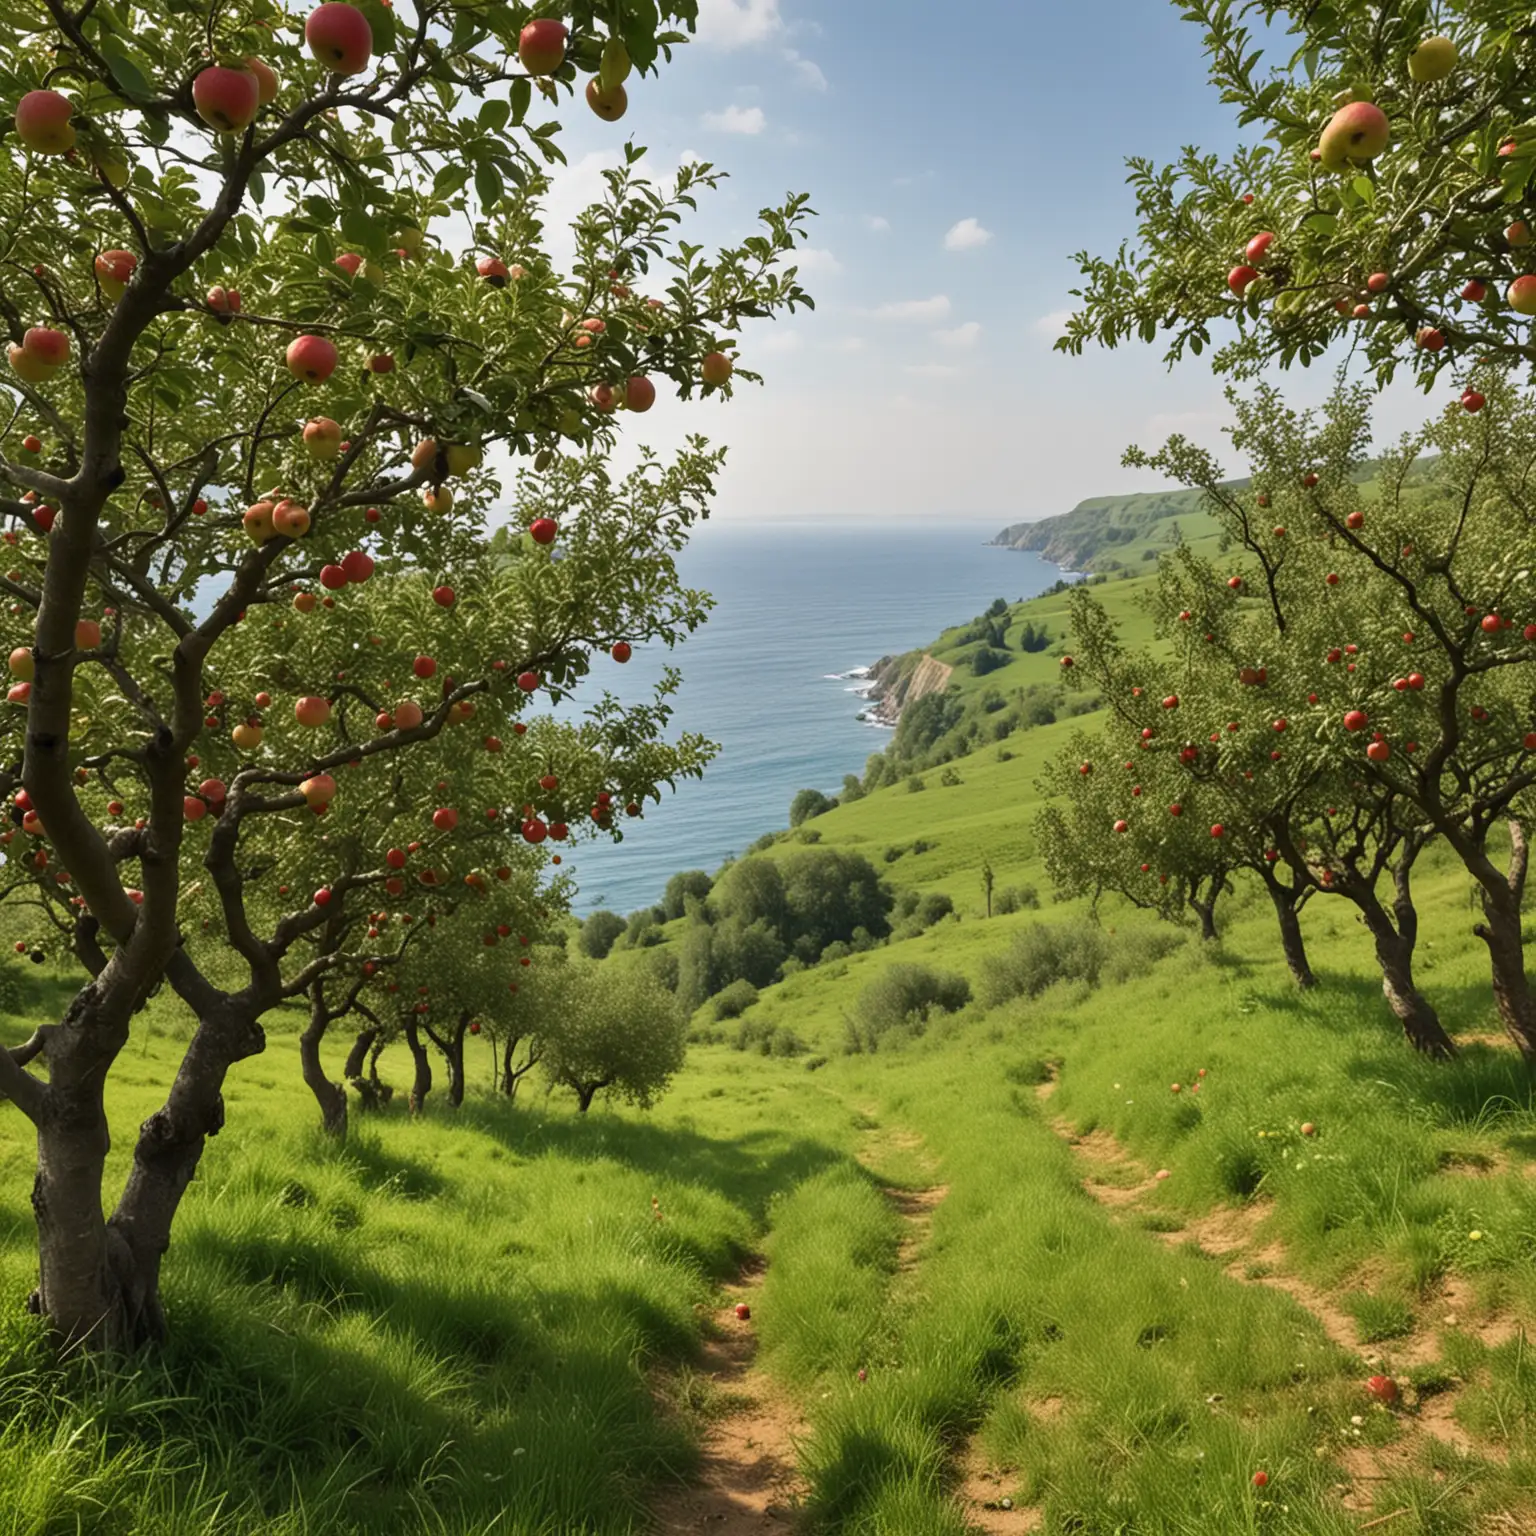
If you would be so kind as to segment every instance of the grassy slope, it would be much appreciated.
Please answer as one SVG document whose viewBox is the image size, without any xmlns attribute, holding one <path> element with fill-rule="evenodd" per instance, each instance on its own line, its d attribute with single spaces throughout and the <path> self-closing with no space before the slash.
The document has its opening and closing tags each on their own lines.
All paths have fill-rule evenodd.
<svg viewBox="0 0 1536 1536">
<path fill-rule="evenodd" d="M 885 867 L 894 883 L 949 891 L 961 915 L 913 941 L 804 973 L 765 993 L 756 1011 L 788 1022 L 832 1058 L 819 1070 L 717 1047 L 696 1049 L 673 1094 L 651 1115 L 602 1110 L 583 1121 L 534 1090 L 515 1109 L 475 1096 L 462 1115 L 362 1120 L 344 1152 L 314 1137 L 290 1031 L 232 1078 L 228 1129 L 209 1148 L 166 1267 L 176 1341 L 166 1361 L 110 1376 L 48 1368 L 18 1307 L 32 1274 L 28 1136 L 0 1108 L 0 1361 L 0 1532 L 618 1532 L 644 1530 L 647 1486 L 685 1470 L 711 1393 L 689 1375 L 704 1303 L 749 1247 L 763 1245 L 772 1263 L 754 1318 L 768 1366 L 810 1416 L 803 1461 L 823 1530 L 921 1536 L 966 1528 L 955 1489 L 968 1460 L 1005 1468 L 1003 1486 L 1044 1510 L 1047 1532 L 1341 1536 L 1374 1512 L 1395 1536 L 1471 1536 L 1489 1511 L 1536 1524 L 1536 1382 L 1522 1338 L 1483 1331 L 1486 1318 L 1536 1313 L 1536 1121 L 1527 1080 L 1508 1051 L 1476 1043 L 1451 1071 L 1419 1064 L 1393 1036 L 1356 925 L 1323 903 L 1305 914 L 1322 991 L 1303 1001 L 1288 987 L 1261 902 L 1234 901 L 1218 948 L 1187 943 L 1155 963 L 1128 944 L 1130 974 L 956 1017 L 899 1052 L 841 1057 L 842 1015 L 881 966 L 917 958 L 983 980 L 989 959 L 1031 923 L 1083 923 L 1081 908 L 1053 906 L 1033 851 L 1034 775 L 1067 724 L 1022 734 L 959 763 L 959 786 L 885 790 L 815 821 L 821 841 L 871 853 L 928 841 Z M 1254 1198 L 1283 1261 L 1346 1300 L 1375 1336 L 1415 1328 L 1422 1387 L 1450 1386 L 1455 1421 L 1491 1458 L 1463 1464 L 1361 1395 L 1367 1364 L 1285 1296 L 1178 1244 L 1187 1222 Z M 1468 929 L 1465 879 L 1440 862 L 1424 873 L 1424 980 L 1456 1032 L 1488 1029 L 1485 966 Z M 1111 1130 L 1134 1156 L 1171 1174 L 1117 1220 L 1089 1197 L 1055 1119 Z M 155 1004 L 114 1081 L 114 1178 L 174 1056 L 172 1004 Z M 925 1246 L 901 1264 L 889 1185 L 946 1187 Z M 1046 909 L 983 921 L 977 867 L 985 854 L 1002 884 L 1036 884 Z M 1364 1442 L 1399 1446 L 1352 1513 L 1334 1484 Z M 1145 919 L 1105 913 L 1127 941 Z M 1049 1062 L 1060 1078 L 1051 1100 L 1035 1093 Z M 1201 1097 L 1168 1092 L 1205 1068 Z"/>
</svg>

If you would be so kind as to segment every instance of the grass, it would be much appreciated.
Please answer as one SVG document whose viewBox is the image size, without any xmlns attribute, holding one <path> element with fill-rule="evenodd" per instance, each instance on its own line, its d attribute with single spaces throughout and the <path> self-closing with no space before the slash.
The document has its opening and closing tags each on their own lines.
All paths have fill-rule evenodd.
<svg viewBox="0 0 1536 1536">
<path fill-rule="evenodd" d="M 289 1018 L 274 1021 L 270 1050 L 232 1075 L 227 1120 L 189 1194 L 165 1272 L 174 1336 L 165 1354 L 112 1367 L 52 1362 L 21 1305 L 33 1275 L 30 1142 L 18 1115 L 0 1113 L 0 1536 L 172 1533 L 374 1536 L 644 1532 L 654 1488 L 690 1474 L 716 1393 L 696 1377 L 702 1319 L 751 1253 L 769 1261 L 752 1313 L 763 1366 L 809 1425 L 801 1453 L 812 1530 L 831 1536 L 963 1536 L 967 1471 L 984 1466 L 1056 1536 L 1338 1536 L 1390 1514 L 1389 1536 L 1464 1536 L 1536 1526 L 1536 1367 L 1523 1330 L 1536 1314 L 1536 1117 L 1531 1081 L 1511 1050 L 1481 1042 L 1494 1025 L 1483 950 L 1469 932 L 1466 877 L 1437 853 L 1420 863 L 1421 978 L 1453 1033 L 1474 1040 L 1448 1069 L 1412 1057 L 1386 1013 L 1358 925 L 1324 900 L 1304 911 L 1319 991 L 1297 995 L 1280 964 L 1267 902 L 1249 890 L 1223 905 L 1221 941 L 1210 946 L 1107 906 L 1102 971 L 937 1020 L 897 1049 L 845 1056 L 843 1018 L 870 979 L 892 963 L 923 962 L 983 984 L 1026 932 L 1038 975 L 1054 939 L 1095 920 L 1081 903 L 1054 904 L 1033 844 L 1034 778 L 1065 725 L 1027 732 L 957 763 L 958 785 L 882 791 L 815 820 L 822 844 L 864 850 L 897 885 L 951 894 L 958 914 L 911 940 L 807 971 L 763 992 L 744 1018 L 789 1025 L 816 1053 L 810 1060 L 698 1047 L 671 1095 L 651 1114 L 602 1108 L 582 1119 L 532 1086 L 514 1108 L 475 1085 L 462 1113 L 359 1118 L 344 1149 L 316 1136 Z M 143 1017 L 112 1084 L 112 1183 L 124 1178 L 132 1128 L 161 1098 L 185 1022 L 160 1000 Z M 1368 1402 L 1361 1381 L 1411 1339 L 1410 1399 L 1395 1413 Z M 1200 1247 L 1210 1213 L 1262 1216 L 1261 1237 L 1221 1260 Z M 985 856 L 1002 886 L 1035 885 L 1043 909 L 985 919 L 978 871 Z M 1355 1335 L 1350 1348 L 1282 1287 L 1289 1274 L 1332 1301 Z M 1112 1135 L 1122 1160 L 1093 1167 L 1095 1200 L 1069 1133 Z M 1393 1451 L 1349 1507 L 1338 1490 L 1373 1445 Z M 1473 1455 L 1425 1434 L 1447 1417 Z"/>
</svg>

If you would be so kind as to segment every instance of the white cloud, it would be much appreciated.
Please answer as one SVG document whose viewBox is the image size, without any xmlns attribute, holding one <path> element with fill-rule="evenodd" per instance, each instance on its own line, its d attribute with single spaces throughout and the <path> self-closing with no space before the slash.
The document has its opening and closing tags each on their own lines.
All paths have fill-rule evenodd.
<svg viewBox="0 0 1536 1536">
<path fill-rule="evenodd" d="M 715 131 L 733 134 L 753 136 L 761 134 L 768 123 L 762 108 L 755 106 L 744 108 L 732 104 L 723 111 L 704 114 L 702 121 L 705 128 Z"/>
<path fill-rule="evenodd" d="M 907 365 L 903 371 L 909 375 L 917 377 L 937 379 L 954 377 L 961 371 L 956 367 L 950 365 L 934 364 L 922 364 L 920 365 Z"/>
<path fill-rule="evenodd" d="M 948 318 L 951 311 L 951 302 L 945 294 L 926 300 L 904 301 L 887 304 L 872 311 L 873 316 L 878 319 L 924 323 L 932 323 Z"/>
<path fill-rule="evenodd" d="M 875 215 L 864 215 L 864 223 L 867 229 L 874 233 L 886 233 L 890 231 L 891 227 L 889 220 L 883 216 Z"/>
<path fill-rule="evenodd" d="M 971 321 L 953 329 L 934 331 L 934 339 L 944 346 L 959 349 L 974 347 L 980 339 L 983 328 L 979 322 Z"/>
<path fill-rule="evenodd" d="M 815 91 L 824 92 L 828 90 L 828 81 L 822 69 L 814 62 L 792 49 L 785 49 L 784 58 L 793 68 L 800 84 Z"/>
<path fill-rule="evenodd" d="M 993 237 L 990 231 L 986 230 L 976 218 L 966 218 L 954 225 L 947 233 L 944 240 L 945 249 L 954 252 L 961 252 L 979 248 L 990 242 Z"/>
<path fill-rule="evenodd" d="M 782 32 L 784 25 L 777 0 L 700 0 L 697 37 L 703 45 L 729 50 L 761 44 Z"/>
<path fill-rule="evenodd" d="M 1032 325 L 1035 332 L 1053 341 L 1065 333 L 1073 311 L 1063 309 L 1051 312 L 1036 319 Z"/>
<path fill-rule="evenodd" d="M 801 272 L 807 274 L 814 273 L 831 276 L 840 274 L 844 270 L 842 264 L 831 251 L 823 248 L 806 247 L 797 250 L 783 261 L 781 265 L 798 267 Z"/>
<path fill-rule="evenodd" d="M 784 355 L 801 351 L 804 346 L 804 339 L 798 331 L 774 330 L 755 343 L 755 349 L 763 354 Z"/>
</svg>

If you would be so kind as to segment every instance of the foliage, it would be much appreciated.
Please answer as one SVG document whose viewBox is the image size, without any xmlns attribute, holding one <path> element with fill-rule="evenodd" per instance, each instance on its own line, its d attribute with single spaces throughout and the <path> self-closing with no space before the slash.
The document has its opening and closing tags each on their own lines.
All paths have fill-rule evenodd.
<svg viewBox="0 0 1536 1536">
<path fill-rule="evenodd" d="M 982 1003 L 993 1008 L 1013 998 L 1036 998 L 1049 987 L 1065 981 L 1080 982 L 1096 987 L 1109 951 L 1103 930 L 1088 924 L 1056 924 L 1034 923 L 1019 931 L 1008 951 L 990 956 L 984 968 L 980 992 Z"/>
<path fill-rule="evenodd" d="M 745 979 L 738 979 L 721 990 L 712 1000 L 712 1011 L 717 1022 L 739 1017 L 757 1002 L 760 994 L 758 988 Z"/>
<path fill-rule="evenodd" d="M 797 792 L 791 803 L 789 814 L 789 824 L 791 828 L 798 828 L 806 821 L 835 807 L 836 801 L 820 791 L 807 787 Z"/>
<path fill-rule="evenodd" d="M 1241 138 L 1220 155 L 1189 148 L 1170 166 L 1135 157 L 1128 162 L 1137 201 L 1137 238 L 1108 260 L 1080 252 L 1081 304 L 1057 346 L 1070 352 L 1165 334 L 1169 361 L 1213 347 L 1216 369 L 1253 376 L 1269 365 L 1309 364 L 1341 340 L 1356 348 L 1383 384 L 1404 367 L 1429 391 L 1443 370 L 1460 377 L 1475 358 L 1529 361 L 1527 326 L 1505 297 L 1510 281 L 1528 273 L 1521 215 L 1536 166 L 1531 39 L 1526 13 L 1499 0 L 1470 0 L 1447 11 L 1423 1 L 1349 0 L 1321 7 L 1275 0 L 1237 7 L 1227 0 L 1185 0 L 1183 15 L 1200 29 L 1213 87 L 1234 111 Z M 1387 119 L 1389 143 L 1382 152 L 1352 159 L 1323 134 L 1336 111 L 1371 102 Z M 1408 66 L 1415 49 L 1438 29 L 1456 46 L 1453 67 L 1440 78 L 1415 79 Z M 1255 275 L 1237 294 L 1227 280 L 1238 268 Z M 1265 249 L 1250 250 L 1250 240 L 1272 234 Z M 1423 217 L 1428 196 L 1437 214 Z"/>
<path fill-rule="evenodd" d="M 708 897 L 714 883 L 708 873 L 702 870 L 681 871 L 670 877 L 666 884 L 662 905 L 666 921 L 673 921 L 686 915 L 689 898 L 701 901 Z"/>
<path fill-rule="evenodd" d="M 893 963 L 880 972 L 860 994 L 853 1016 L 847 1020 L 845 1047 L 849 1052 L 876 1051 L 898 1034 L 920 1035 L 934 1013 L 956 1013 L 971 1002 L 971 987 L 965 977 L 910 963 Z"/>
<path fill-rule="evenodd" d="M 605 909 L 598 909 L 591 913 L 582 924 L 578 941 L 581 952 L 591 959 L 602 960 L 610 953 L 618 939 L 624 934 L 628 926 L 625 919 L 618 914 Z"/>
</svg>

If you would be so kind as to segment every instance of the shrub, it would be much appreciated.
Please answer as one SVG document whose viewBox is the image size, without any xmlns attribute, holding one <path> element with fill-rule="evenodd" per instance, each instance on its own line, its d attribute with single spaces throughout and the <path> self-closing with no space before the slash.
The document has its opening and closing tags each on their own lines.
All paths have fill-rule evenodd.
<svg viewBox="0 0 1536 1536">
<path fill-rule="evenodd" d="M 833 939 L 851 939 L 860 928 L 879 938 L 889 932 L 888 916 L 894 899 L 873 864 L 861 854 L 842 850 L 820 848 L 796 853 L 780 861 L 784 916 L 781 925 L 782 937 L 806 958 L 814 957 Z"/>
<path fill-rule="evenodd" d="M 641 908 L 629 915 L 623 935 L 617 942 L 617 946 L 626 949 L 646 948 L 663 943 L 665 935 L 659 930 L 662 919 L 660 907 Z"/>
<path fill-rule="evenodd" d="M 753 857 L 734 864 L 723 872 L 713 889 L 711 903 L 720 917 L 737 919 L 747 925 L 761 921 L 776 930 L 783 926 L 787 910 L 783 876 L 776 861 Z"/>
<path fill-rule="evenodd" d="M 837 802 L 818 790 L 810 788 L 800 789 L 792 800 L 789 812 L 789 828 L 798 828 L 805 822 L 835 808 Z"/>
<path fill-rule="evenodd" d="M 972 655 L 970 664 L 973 675 L 980 677 L 992 673 L 1009 664 L 1011 658 L 1007 650 L 995 649 L 990 646 L 983 646 Z"/>
<path fill-rule="evenodd" d="M 996 893 L 993 903 L 993 911 L 995 915 L 1008 915 L 1023 910 L 1039 910 L 1040 901 L 1037 889 L 1032 885 L 1006 887 Z"/>
<path fill-rule="evenodd" d="M 667 990 L 674 993 L 678 990 L 680 975 L 679 957 L 675 947 L 668 946 L 656 949 L 646 956 L 645 965 L 647 971 Z"/>
<path fill-rule="evenodd" d="M 954 913 L 954 905 L 950 896 L 941 892 L 929 892 L 922 896 L 916 910 L 916 916 L 925 928 L 930 927 Z"/>
<path fill-rule="evenodd" d="M 868 984 L 858 999 L 853 1016 L 845 1019 L 846 1048 L 850 1053 L 878 1051 L 882 1042 L 898 1037 L 920 1034 L 933 1014 L 957 1012 L 971 1001 L 971 987 L 964 977 L 951 973 L 938 972 L 924 965 L 898 963 L 888 967 Z"/>
<path fill-rule="evenodd" d="M 921 775 L 914 774 L 909 776 L 906 782 L 906 786 L 909 793 L 917 793 L 926 790 L 926 784 Z"/>
<path fill-rule="evenodd" d="M 754 1050 L 765 1056 L 790 1057 L 801 1054 L 806 1050 L 805 1044 L 789 1026 L 765 1020 L 743 1020 L 735 1031 L 731 1042 L 735 1049 L 743 1051 Z"/>
<path fill-rule="evenodd" d="M 627 925 L 625 919 L 613 912 L 601 909 L 590 914 L 581 927 L 579 946 L 583 954 L 595 960 L 602 960 L 609 954 L 620 935 L 626 931 Z"/>
<path fill-rule="evenodd" d="M 960 787 L 964 782 L 958 770 L 951 766 L 946 766 L 940 776 L 941 787 Z"/>
<path fill-rule="evenodd" d="M 713 883 L 709 874 L 701 869 L 676 873 L 668 881 L 663 895 L 662 908 L 667 922 L 686 916 L 688 897 L 704 900 L 709 896 Z"/>
<path fill-rule="evenodd" d="M 1032 621 L 1026 621 L 1020 633 L 1019 639 L 1020 649 L 1026 653 L 1038 653 L 1047 649 L 1051 642 L 1049 630 L 1042 624 L 1038 626 Z"/>
<path fill-rule="evenodd" d="M 1086 924 L 1035 924 L 1018 933 L 1009 951 L 986 960 L 981 988 L 983 1000 L 989 1008 L 1018 997 L 1034 998 L 1060 981 L 1081 981 L 1096 987 L 1108 956 L 1109 944 L 1102 930 Z"/>
<path fill-rule="evenodd" d="M 719 1021 L 737 1018 L 756 1003 L 760 995 L 758 988 L 745 979 L 736 979 L 714 997 L 713 1006 L 714 1017 Z"/>
</svg>

